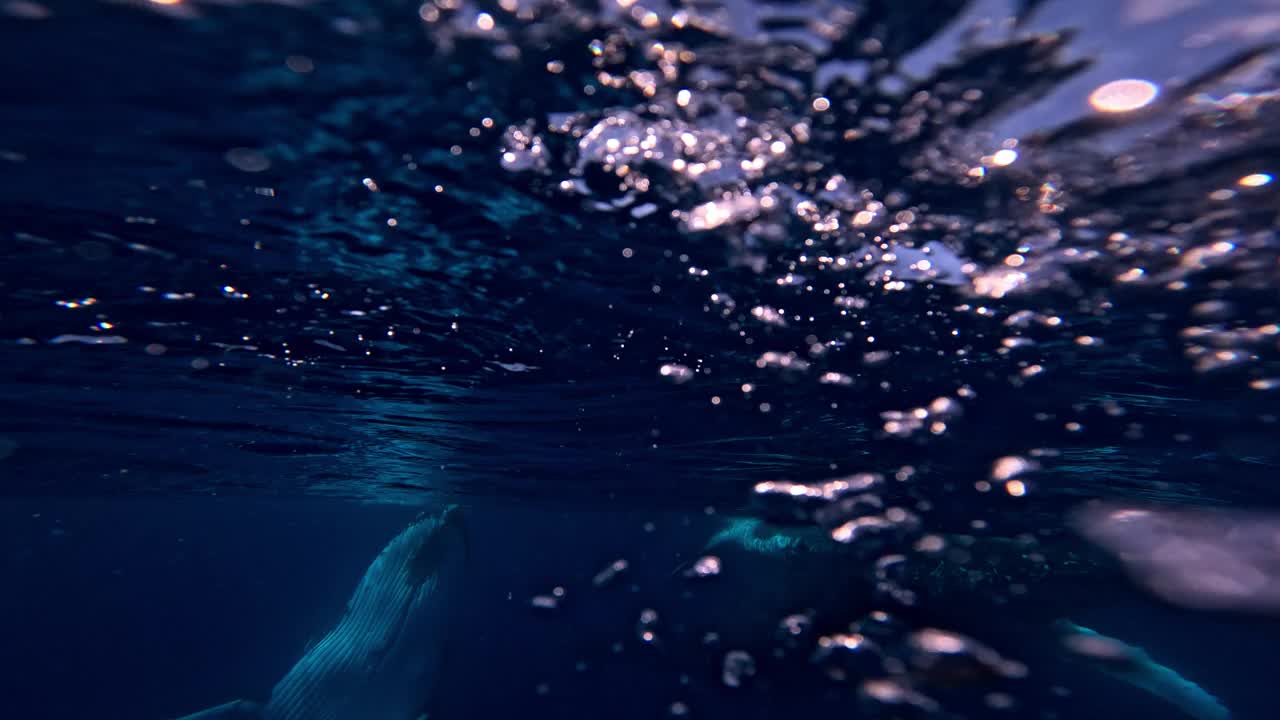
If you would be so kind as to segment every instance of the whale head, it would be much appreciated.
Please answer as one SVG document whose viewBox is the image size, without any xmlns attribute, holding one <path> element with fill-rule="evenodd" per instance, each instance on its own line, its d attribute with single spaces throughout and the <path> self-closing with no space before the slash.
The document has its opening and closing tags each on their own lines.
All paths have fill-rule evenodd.
<svg viewBox="0 0 1280 720">
<path fill-rule="evenodd" d="M 467 535 L 462 509 L 453 506 L 420 515 L 382 550 L 362 577 L 339 623 L 303 656 L 275 688 L 263 715 L 268 720 L 308 720 L 355 717 L 365 720 L 407 720 L 417 717 L 428 698 L 443 654 L 454 609 L 461 594 L 468 551 Z"/>
<path fill-rule="evenodd" d="M 457 506 L 450 506 L 436 514 L 421 514 L 410 529 L 412 546 L 406 565 L 408 580 L 419 585 L 430 580 L 445 566 L 459 557 L 465 560 L 470 554 L 463 511 Z"/>
</svg>

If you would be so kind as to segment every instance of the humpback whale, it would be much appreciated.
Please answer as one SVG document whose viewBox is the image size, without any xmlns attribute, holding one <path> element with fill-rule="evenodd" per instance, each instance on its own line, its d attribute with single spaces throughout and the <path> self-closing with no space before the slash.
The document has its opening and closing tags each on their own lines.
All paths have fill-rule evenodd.
<svg viewBox="0 0 1280 720">
<path fill-rule="evenodd" d="M 733 567 L 737 572 L 720 599 L 724 607 L 742 608 L 741 597 L 752 596 L 750 607 L 764 609 L 747 632 L 761 633 L 786 612 L 794 612 L 797 605 L 810 604 L 820 597 L 823 585 L 832 583 L 834 577 L 828 567 L 844 549 L 815 527 L 775 525 L 750 516 L 726 518 L 702 550 L 723 557 L 726 571 Z M 1229 720 L 1232 714 L 1217 698 L 1173 669 L 1159 663 L 1142 649 L 1064 619 L 1052 621 L 1052 628 L 1064 648 L 1088 666 L 1145 691 L 1174 706 L 1194 720 Z M 841 615 L 852 608 L 846 587 L 834 594 Z M 759 602 L 763 597 L 773 602 Z"/>
<path fill-rule="evenodd" d="M 178 720 L 412 720 L 419 717 L 428 701 L 466 565 L 467 541 L 460 508 L 451 506 L 440 512 L 422 515 L 396 536 L 378 555 L 359 582 L 339 623 L 308 651 L 276 685 L 265 704 L 238 699 L 186 716 Z"/>
<path fill-rule="evenodd" d="M 802 613 L 817 618 L 820 625 L 827 619 L 843 618 L 850 609 L 849 598 L 869 597 L 870 585 L 856 573 L 832 572 L 833 565 L 848 557 L 849 548 L 832 540 L 822 528 L 783 526 L 753 517 L 725 517 L 694 557 L 678 565 L 671 574 L 687 598 L 680 610 L 695 647 L 702 645 L 705 634 L 713 632 L 723 646 L 752 652 L 761 663 L 772 652 L 781 619 Z M 696 569 L 701 564 L 714 570 L 702 574 Z"/>
</svg>

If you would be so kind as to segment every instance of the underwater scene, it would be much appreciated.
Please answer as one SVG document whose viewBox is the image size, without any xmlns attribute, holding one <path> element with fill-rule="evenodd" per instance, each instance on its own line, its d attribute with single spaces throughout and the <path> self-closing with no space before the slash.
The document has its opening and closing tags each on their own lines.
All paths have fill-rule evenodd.
<svg viewBox="0 0 1280 720">
<path fill-rule="evenodd" d="M 460 720 L 464 719 L 1273 720 L 1280 711 L 1280 348 L 1280 0 L 0 0 L 0 718 L 26 720 Z"/>
</svg>

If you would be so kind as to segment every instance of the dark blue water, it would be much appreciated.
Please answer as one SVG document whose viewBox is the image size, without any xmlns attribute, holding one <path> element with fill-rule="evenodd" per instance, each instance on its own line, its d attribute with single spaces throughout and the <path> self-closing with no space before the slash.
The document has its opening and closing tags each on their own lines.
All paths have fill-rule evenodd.
<svg viewBox="0 0 1280 720">
<path fill-rule="evenodd" d="M 1059 642 L 1050 624 L 1063 617 L 1143 650 L 1242 718 L 1273 717 L 1268 674 L 1279 637 L 1277 448 L 1280 109 L 1275 10 L 1265 3 L 709 3 L 98 1 L 0 3 L 0 368 L 0 708 L 11 718 L 172 718 L 239 697 L 260 700 L 338 616 L 375 554 L 423 508 L 455 503 L 466 509 L 471 552 L 429 717 L 1008 717 L 1013 718 L 1206 717 L 1167 693 L 1139 690 Z M 776 556 L 705 544 L 734 517 L 764 518 L 785 535 L 823 540 Z M 872 490 L 818 499 L 769 493 L 759 482 L 817 483 L 874 472 Z M 1116 79 L 1141 79 L 1157 96 L 1133 109 L 1101 108 L 1093 91 Z M 911 645 L 938 628 L 968 638 L 957 659 Z M 722 676 L 728 652 L 747 651 L 757 669 L 736 688 Z M 874 639 L 875 652 L 814 653 L 849 632 Z M 691 563 L 711 553 L 724 561 L 718 577 L 686 578 Z M 1154 511 L 1168 526 L 1126 525 L 1115 508 Z M 810 611 L 812 627 L 794 638 L 777 632 L 782 618 Z M 988 646 L 1027 671 L 1003 672 L 974 646 Z M 620 558 L 628 568 L 600 587 L 592 578 Z"/>
</svg>

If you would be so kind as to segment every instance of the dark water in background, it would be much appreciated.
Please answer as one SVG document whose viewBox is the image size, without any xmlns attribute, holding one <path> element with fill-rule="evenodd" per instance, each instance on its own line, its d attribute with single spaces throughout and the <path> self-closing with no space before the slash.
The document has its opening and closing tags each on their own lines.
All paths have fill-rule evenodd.
<svg viewBox="0 0 1280 720">
<path fill-rule="evenodd" d="M 6 571 L 20 590 L 5 595 L 6 638 L 2 659 L 15 673 L 5 682 L 15 717 L 168 717 L 241 696 L 262 697 L 316 636 L 331 626 L 369 560 L 411 513 L 402 509 L 299 500 L 14 502 L 6 507 L 5 524 Z M 770 717 L 785 711 L 819 713 L 841 705 L 822 701 L 802 670 L 789 679 L 791 690 L 733 692 L 718 683 L 717 656 L 677 642 L 658 652 L 636 640 L 635 623 L 643 609 L 655 607 L 668 627 L 684 621 L 714 628 L 719 620 L 713 603 L 683 596 L 670 571 L 706 534 L 706 526 L 678 515 L 599 508 L 566 512 L 541 504 L 524 509 L 488 507 L 473 530 L 477 574 L 437 696 L 436 712 L 447 717 L 580 717 L 595 713 L 631 718 L 668 716 L 675 701 L 715 716 Z M 1059 593 L 1081 618 L 1146 647 L 1212 690 L 1243 717 L 1266 717 L 1271 697 L 1264 679 L 1276 637 L 1274 627 L 1164 608 L 1117 583 L 1082 586 L 1077 582 L 1044 583 L 1035 596 L 1043 603 Z M 1069 699 L 1025 699 L 1026 718 L 1049 708 L 1063 717 L 1181 717 L 1179 713 L 1103 676 L 1055 660 L 1016 629 L 1001 636 L 999 645 L 1077 693 Z M 590 578 L 620 556 L 630 559 L 629 573 L 610 586 L 594 588 Z M 559 585 L 567 589 L 563 606 L 549 613 L 531 608 L 528 600 Z M 990 608 L 970 601 L 939 614 L 973 622 Z M 1013 618 L 1007 612 L 976 624 L 990 635 Z"/>
<path fill-rule="evenodd" d="M 1280 170 L 1273 40 L 1279 8 L 1261 3 L 993 3 L 732 5 L 727 16 L 665 35 L 615 8 L 579 12 L 558 4 L 471 4 L 186 2 L 2 3 L 0 152 L 0 475 L 3 479 L 0 685 L 5 717 L 167 718 L 237 697 L 263 698 L 316 634 L 331 626 L 369 560 L 424 502 L 460 501 L 470 509 L 474 583 L 450 646 L 432 717 L 771 716 L 860 711 L 868 717 L 1181 717 L 1177 710 L 1062 656 L 1043 629 L 1063 615 L 1136 645 L 1214 693 L 1241 718 L 1272 716 L 1268 672 L 1280 632 L 1268 613 L 1199 612 L 1160 602 L 1064 527 L 1067 514 L 1091 498 L 1237 511 L 1275 506 L 1276 276 L 1276 182 L 1242 181 Z M 935 712 L 859 701 L 858 678 L 835 683 L 802 658 L 769 663 L 773 640 L 732 629 L 779 586 L 813 590 L 826 604 L 820 632 L 831 634 L 875 608 L 889 609 L 905 629 L 954 628 L 1028 665 L 1030 676 L 916 686 L 944 698 Z M 919 515 L 834 557 L 786 559 L 694 584 L 672 571 L 696 557 L 726 514 L 777 510 L 751 497 L 757 481 L 812 482 L 863 471 L 889 476 L 883 499 Z M 707 185 L 672 167 L 634 167 L 621 189 L 614 164 L 578 160 L 602 150 L 557 138 L 558 112 L 579 132 L 647 102 L 663 143 L 692 132 L 688 161 L 766 157 L 768 164 Z M 856 274 L 814 269 L 812 255 L 861 257 L 864 240 L 893 222 L 902 248 L 936 241 L 974 268 L 893 288 Z M 1116 116 L 1090 113 L 1085 98 L 1101 83 L 1143 77 L 1162 88 L 1150 109 Z M 750 688 L 728 689 L 719 678 L 724 647 L 699 642 L 708 628 L 748 645 L 762 668 Z M 879 559 L 903 553 L 915 603 L 859 590 Z M 647 99 L 653 38 L 699 55 Z M 671 106 L 684 83 L 704 102 L 750 120 L 736 129 Z M 1002 456 L 1038 462 L 1017 495 L 992 475 Z M 919 431 L 894 432 L 892 412 L 930 406 L 943 396 L 964 412 L 933 406 Z M 962 559 L 914 551 L 925 532 L 974 549 Z M 1046 562 L 1015 562 L 1006 541 L 1030 534 Z M 1023 138 L 1011 166 L 977 160 L 1007 138 Z M 637 639 L 637 617 L 658 610 L 660 649 Z M 590 578 L 619 557 L 631 567 L 604 589 Z M 742 150 L 753 132 L 783 139 L 784 151 Z M 512 145 L 511 126 L 539 136 L 545 156 Z M 539 613 L 529 598 L 564 586 L 562 607 Z M 906 78 L 947 103 L 913 108 Z M 993 291 L 1003 267 L 1027 272 L 1008 292 Z M 856 191 L 822 189 L 836 172 Z M 591 194 L 558 190 L 572 176 Z M 764 196 L 794 212 L 769 214 Z"/>
</svg>

